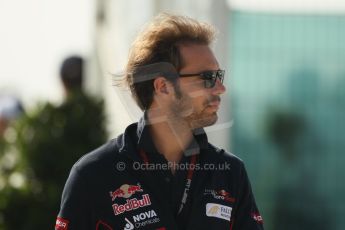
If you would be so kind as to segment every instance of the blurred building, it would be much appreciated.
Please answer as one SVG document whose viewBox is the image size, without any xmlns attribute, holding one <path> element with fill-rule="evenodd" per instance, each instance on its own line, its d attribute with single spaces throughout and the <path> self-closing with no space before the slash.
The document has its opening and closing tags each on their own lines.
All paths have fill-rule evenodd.
<svg viewBox="0 0 345 230">
<path fill-rule="evenodd" d="M 127 124 L 138 119 L 140 113 L 130 98 L 128 92 L 111 87 L 114 74 L 121 74 L 128 54 L 128 49 L 136 34 L 144 23 L 162 10 L 186 15 L 215 24 L 220 30 L 220 36 L 215 48 L 216 55 L 227 72 L 226 79 L 227 94 L 223 98 L 223 105 L 220 122 L 214 128 L 208 129 L 211 141 L 233 152 L 244 160 L 247 166 L 257 201 L 264 217 L 267 229 L 342 229 L 345 211 L 343 207 L 344 199 L 341 195 L 345 189 L 339 178 L 345 173 L 341 163 L 345 161 L 342 155 L 344 140 L 340 130 L 345 129 L 343 119 L 345 111 L 343 104 L 345 100 L 344 88 L 345 68 L 343 64 L 345 52 L 345 28 L 344 6 L 336 1 L 331 3 L 299 2 L 290 1 L 275 3 L 271 1 L 212 1 L 208 0 L 196 1 L 166 1 L 162 0 L 128 1 L 98 1 L 97 10 L 96 44 L 95 49 L 97 59 L 99 75 L 103 77 L 103 87 L 113 119 L 110 126 L 114 134 L 121 132 Z"/>
<path fill-rule="evenodd" d="M 345 199 L 343 195 L 345 188 L 340 175 L 345 175 L 344 162 L 344 148 L 345 138 L 341 131 L 345 128 L 344 118 L 345 112 L 345 93 L 344 89 L 345 75 L 345 44 L 345 15 L 328 12 L 296 12 L 262 12 L 233 10 L 230 21 L 230 57 L 232 106 L 234 125 L 232 129 L 232 150 L 240 156 L 246 163 L 253 182 L 257 200 L 262 209 L 268 229 L 343 229 L 345 211 L 344 207 Z"/>
</svg>

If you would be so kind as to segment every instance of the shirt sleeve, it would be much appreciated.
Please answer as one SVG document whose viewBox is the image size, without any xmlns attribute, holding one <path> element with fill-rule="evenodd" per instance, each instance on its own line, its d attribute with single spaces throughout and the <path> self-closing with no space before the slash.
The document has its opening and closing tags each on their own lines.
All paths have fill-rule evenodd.
<svg viewBox="0 0 345 230">
<path fill-rule="evenodd" d="M 85 179 L 74 165 L 66 182 L 63 192 L 61 201 L 60 210 L 56 221 L 55 230 L 87 230 L 92 228 L 90 206 L 90 189 L 88 189 Z"/>
<path fill-rule="evenodd" d="M 231 230 L 240 230 L 244 229 L 249 230 L 264 230 L 263 224 L 263 220 L 261 216 L 257 207 L 251 187 L 249 179 L 245 168 L 243 164 L 242 164 L 241 168 L 238 199 L 237 205 L 235 207 L 234 214 L 232 218 L 231 225 Z"/>
</svg>

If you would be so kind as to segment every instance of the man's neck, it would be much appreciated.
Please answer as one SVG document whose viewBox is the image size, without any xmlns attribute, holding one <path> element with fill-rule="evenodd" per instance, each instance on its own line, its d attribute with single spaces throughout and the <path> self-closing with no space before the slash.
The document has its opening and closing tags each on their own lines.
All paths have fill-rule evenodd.
<svg viewBox="0 0 345 230">
<path fill-rule="evenodd" d="M 156 121 L 152 115 L 148 114 L 148 117 L 150 125 L 150 131 L 152 138 L 154 144 L 157 150 L 162 154 L 163 154 L 167 161 L 173 163 L 179 163 L 182 157 L 185 150 L 191 142 L 193 138 L 193 134 L 192 131 L 186 123 L 179 121 L 175 120 L 161 121 Z"/>
</svg>

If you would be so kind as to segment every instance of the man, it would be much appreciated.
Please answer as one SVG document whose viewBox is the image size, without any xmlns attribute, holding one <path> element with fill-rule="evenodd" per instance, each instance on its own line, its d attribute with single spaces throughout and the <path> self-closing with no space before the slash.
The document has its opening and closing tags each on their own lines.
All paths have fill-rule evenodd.
<svg viewBox="0 0 345 230">
<path fill-rule="evenodd" d="M 133 44 L 127 65 L 125 78 L 135 100 L 144 113 L 143 118 L 137 123 L 128 126 L 123 134 L 79 160 L 74 166 L 67 181 L 62 198 L 61 207 L 55 229 L 190 229 L 263 229 L 261 217 L 257 209 L 242 161 L 230 154 L 209 144 L 202 128 L 214 124 L 217 120 L 217 112 L 220 105 L 220 95 L 226 91 L 223 83 L 224 71 L 219 69 L 219 65 L 209 46 L 214 38 L 214 29 L 209 25 L 198 22 L 190 18 L 166 14 L 161 14 L 140 34 Z"/>
<path fill-rule="evenodd" d="M 0 180 L 5 178 L 5 186 L 0 191 L 0 214 L 1 218 L 0 229 L 49 229 L 54 224 L 61 198 L 62 190 L 71 167 L 81 156 L 104 143 L 107 139 L 104 121 L 103 102 L 84 93 L 82 88 L 85 77 L 83 73 L 84 61 L 80 56 L 70 56 L 63 60 L 60 70 L 60 79 L 65 91 L 64 102 L 57 106 L 47 102 L 43 104 L 33 111 L 23 115 L 16 123 L 14 135 L 13 149 L 2 158 L 0 153 Z M 13 186 L 10 179 L 14 175 L 20 175 L 21 186 Z M 22 210 L 21 222 L 17 218 L 17 210 Z"/>
</svg>

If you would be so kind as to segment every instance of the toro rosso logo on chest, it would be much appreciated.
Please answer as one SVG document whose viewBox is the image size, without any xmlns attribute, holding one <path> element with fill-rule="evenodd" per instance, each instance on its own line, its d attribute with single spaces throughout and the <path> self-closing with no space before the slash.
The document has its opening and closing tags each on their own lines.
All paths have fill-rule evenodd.
<svg viewBox="0 0 345 230">
<path fill-rule="evenodd" d="M 134 193 L 139 192 L 143 192 L 142 188 L 141 188 L 140 184 L 134 185 L 124 184 L 119 187 L 121 188 L 119 188 L 114 191 L 110 191 L 110 196 L 113 202 L 116 198 L 122 197 L 123 198 L 130 198 Z"/>
<path fill-rule="evenodd" d="M 211 195 L 216 199 L 224 200 L 228 202 L 233 203 L 235 202 L 235 198 L 231 197 L 229 192 L 225 191 L 224 189 L 220 190 L 205 189 L 204 195 Z"/>
</svg>

